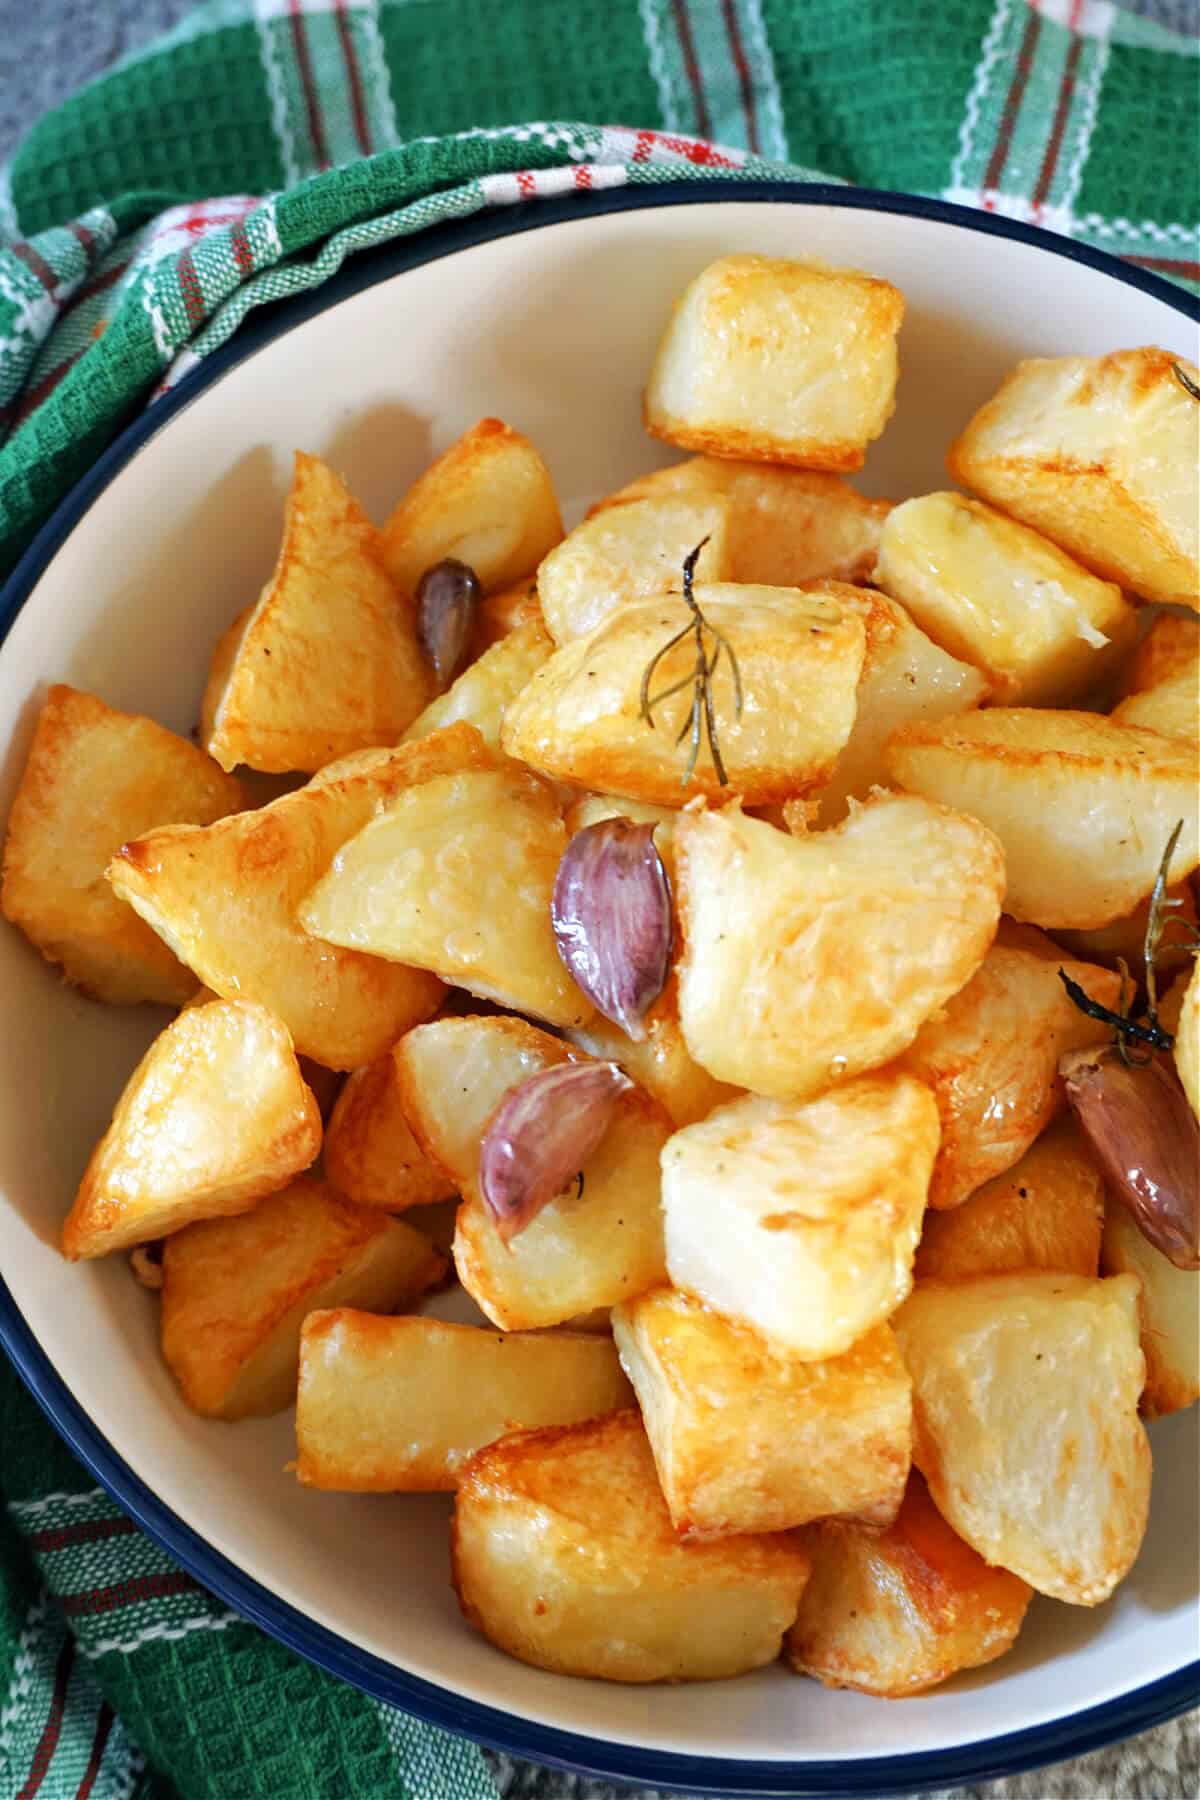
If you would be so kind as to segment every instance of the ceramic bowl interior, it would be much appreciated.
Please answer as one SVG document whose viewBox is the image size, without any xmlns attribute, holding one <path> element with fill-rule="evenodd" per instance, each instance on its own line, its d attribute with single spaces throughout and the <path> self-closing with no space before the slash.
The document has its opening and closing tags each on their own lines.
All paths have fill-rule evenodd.
<svg viewBox="0 0 1200 1800">
<path fill-rule="evenodd" d="M 541 445 L 572 518 L 585 502 L 669 458 L 640 429 L 640 389 L 674 295 L 714 255 L 745 249 L 857 265 L 895 281 L 907 295 L 897 412 L 861 477 L 866 490 L 899 498 L 946 485 L 942 459 L 947 444 L 1016 358 L 1155 342 L 1194 355 L 1194 328 L 1164 297 L 1028 241 L 976 231 L 942 218 L 791 197 L 591 211 L 497 234 L 346 292 L 286 331 L 259 327 L 257 349 L 239 350 L 126 459 L 109 459 L 0 648 L 0 817 L 4 816 L 46 684 L 62 678 L 186 733 L 194 726 L 209 651 L 218 633 L 256 593 L 273 564 L 293 447 L 329 457 L 378 519 L 432 456 L 479 416 L 500 414 Z M 1009 1733 L 1039 1730 L 1172 1676 L 1196 1656 L 1196 1409 L 1154 1427 L 1154 1514 L 1141 1559 L 1114 1599 L 1094 1611 L 1037 1601 L 1015 1651 L 1002 1662 L 899 1705 L 826 1690 L 776 1668 L 724 1684 L 648 1689 L 558 1679 L 506 1659 L 462 1623 L 448 1583 L 447 1499 L 330 1496 L 302 1491 L 283 1468 L 293 1450 L 291 1415 L 231 1427 L 195 1418 L 183 1405 L 157 1351 L 154 1301 L 134 1287 L 122 1259 L 68 1268 L 52 1245 L 86 1158 L 128 1073 L 164 1016 L 95 1006 L 63 987 L 13 930 L 0 931 L 0 1273 L 10 1292 L 7 1333 L 15 1342 L 25 1323 L 71 1400 L 24 1341 L 61 1423 L 127 1495 L 154 1495 L 151 1521 L 210 1583 L 228 1593 L 249 1576 L 269 1627 L 370 1680 L 377 1690 L 488 1735 L 488 1719 L 508 1714 L 510 1742 L 544 1756 L 556 1731 L 590 1767 L 669 1778 L 708 1765 L 710 1786 L 746 1786 L 743 1764 L 773 1767 L 772 1791 L 797 1792 L 814 1761 L 843 1787 L 884 1758 L 901 1784 L 921 1759 L 985 1745 Z"/>
</svg>

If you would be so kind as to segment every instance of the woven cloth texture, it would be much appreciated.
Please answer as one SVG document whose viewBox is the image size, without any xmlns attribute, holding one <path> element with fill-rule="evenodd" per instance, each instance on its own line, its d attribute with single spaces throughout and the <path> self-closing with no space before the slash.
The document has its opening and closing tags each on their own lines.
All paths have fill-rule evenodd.
<svg viewBox="0 0 1200 1800">
<path fill-rule="evenodd" d="M 172 0 L 37 5 L 1 0 L 0 41 L 13 69 L 0 84 L 0 143 L 19 83 L 26 116 L 55 100 L 64 62 L 91 84 L 28 131 L 0 173 L 0 572 L 9 568 L 60 498 L 129 418 L 196 368 L 257 305 L 317 285 L 357 251 L 488 207 L 600 186 L 785 172 L 939 195 L 1067 232 L 1193 287 L 1199 278 L 1200 171 L 1195 126 L 1200 60 L 1194 0 L 1145 0 L 1135 9 L 1089 0 L 907 0 L 902 8 L 855 0 L 575 0 L 571 7 L 514 0 L 217 0 L 189 12 Z M 0 1364 L 0 1800 L 78 1797 L 412 1796 L 414 1800 L 484 1800 L 493 1795 L 598 1800 L 617 1791 L 482 1753 L 330 1679 L 233 1616 L 133 1525 L 59 1442 L 9 1368 Z M 1183 1721 L 1109 1753 L 962 1793 L 1022 1800 L 1072 1794 L 1168 1799 L 1200 1789 L 1195 1727 Z"/>
</svg>

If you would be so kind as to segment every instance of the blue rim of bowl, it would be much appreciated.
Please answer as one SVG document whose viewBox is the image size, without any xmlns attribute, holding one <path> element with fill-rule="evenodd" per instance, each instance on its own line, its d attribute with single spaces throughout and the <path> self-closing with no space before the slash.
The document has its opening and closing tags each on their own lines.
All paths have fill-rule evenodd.
<svg viewBox="0 0 1200 1800">
<path fill-rule="evenodd" d="M 284 1602 L 224 1557 L 153 1494 L 93 1424 L 42 1350 L 8 1287 L 0 1279 L 0 1343 L 52 1424 L 101 1485 L 194 1577 L 238 1613 L 307 1659 L 380 1700 L 508 1754 L 598 1778 L 745 1800 L 813 1800 L 906 1793 L 1001 1777 L 1093 1750 L 1166 1721 L 1200 1702 L 1200 1660 L 1125 1695 L 1044 1725 L 952 1748 L 840 1762 L 788 1762 L 700 1757 L 615 1743 L 539 1724 L 454 1694 L 369 1654 Z M 781 180 L 727 181 L 701 178 L 670 186 L 588 192 L 473 216 L 358 254 L 319 289 L 258 309 L 230 340 L 119 434 L 41 528 L 0 591 L 0 646 L 50 560 L 98 496 L 146 443 L 214 382 L 281 334 L 374 284 L 431 261 L 507 235 L 625 210 L 740 201 L 893 213 L 1009 238 L 1094 269 L 1152 296 L 1193 321 L 1200 322 L 1200 301 L 1154 274 L 1121 262 L 1106 253 L 1013 220 L 939 201 L 892 192 Z"/>
</svg>

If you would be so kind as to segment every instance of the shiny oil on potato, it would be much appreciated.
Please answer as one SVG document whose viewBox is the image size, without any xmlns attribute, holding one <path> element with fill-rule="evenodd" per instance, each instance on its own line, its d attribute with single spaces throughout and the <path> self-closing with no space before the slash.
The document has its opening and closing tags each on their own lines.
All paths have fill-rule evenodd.
<svg viewBox="0 0 1200 1800">
<path fill-rule="evenodd" d="M 1150 891 L 1175 822 L 1185 823 L 1168 871 L 1168 881 L 1181 881 L 1200 861 L 1200 813 L 1195 804 L 1198 764 L 1196 746 L 1088 713 L 999 707 L 903 728 L 891 740 L 886 758 L 891 776 L 901 787 L 971 815 L 988 827 L 1003 846 L 1007 876 L 1004 909 L 1015 918 L 1047 928 L 1095 929 L 1129 914 Z"/>
<path fill-rule="evenodd" d="M 103 880 L 105 867 L 124 842 L 160 825 L 185 822 L 203 825 L 239 810 L 246 802 L 240 785 L 195 746 L 146 718 L 116 711 L 91 694 L 59 683 L 51 687 L 39 714 L 25 767 L 9 815 L 4 849 L 0 909 L 71 983 L 107 1003 L 182 1004 L 198 984 L 167 946 Z"/>
<path fill-rule="evenodd" d="M 675 1529 L 688 1540 L 784 1530 L 830 1515 L 849 1515 L 883 1527 L 891 1522 L 899 1507 L 911 1461 L 911 1384 L 888 1326 L 876 1326 L 839 1357 L 806 1362 L 683 1293 L 662 1287 L 613 1310 L 613 1331 L 621 1359 L 636 1391 L 663 1492 Z"/>
<path fill-rule="evenodd" d="M 63 1231 L 62 1248 L 68 1259 L 91 1258 L 156 1239 L 194 1222 L 245 1211 L 311 1164 L 321 1148 L 321 1120 L 316 1100 L 302 1078 L 289 1034 L 280 1021 L 261 1007 L 242 1002 L 216 1001 L 183 1011 L 155 1040 L 124 1089 L 107 1132 L 94 1150 Z"/>
<path fill-rule="evenodd" d="M 696 794 L 739 793 L 748 804 L 763 804 L 808 791 L 827 779 L 853 725 L 856 689 L 866 645 L 862 618 L 821 592 L 714 584 L 695 587 L 695 598 L 710 626 L 724 634 L 736 655 L 745 703 L 738 714 L 737 687 L 729 660 L 722 656 L 709 686 L 728 788 L 724 790 L 706 746 L 685 786 L 689 750 L 679 736 L 691 713 L 696 650 L 683 597 L 673 593 L 623 606 L 586 637 L 573 640 L 555 653 L 508 709 L 502 733 L 505 751 L 549 776 L 595 790 L 676 808 Z M 683 681 L 684 686 L 643 716 L 643 677 L 660 651 L 681 632 L 681 640 L 655 664 L 648 701 Z"/>
<path fill-rule="evenodd" d="M 643 476 L 598 503 L 592 514 L 617 506 L 668 495 L 723 498 L 727 505 L 727 579 L 739 583 L 790 587 L 825 578 L 853 583 L 869 579 L 874 567 L 881 527 L 892 502 L 864 497 L 841 477 L 827 472 L 700 455 Z"/>
<path fill-rule="evenodd" d="M 1106 1599 L 1131 1566 L 1145 1533 L 1150 1487 L 1150 1449 L 1137 1411 L 1146 1371 L 1139 1339 L 1138 1282 L 1129 1274 L 1096 1280 L 1056 1272 L 1026 1271 L 957 1281 L 921 1283 L 893 1320 L 914 1385 L 914 1458 L 943 1517 L 987 1561 L 1012 1571 L 1041 1593 L 1078 1605 L 1096 1605 Z"/>
<path fill-rule="evenodd" d="M 286 1023 L 298 1050 L 331 1069 L 349 1070 L 376 1060 L 406 1029 L 435 1012 L 445 989 L 435 975 L 317 941 L 300 927 L 297 907 L 328 869 L 339 849 L 403 788 L 456 768 L 489 766 L 493 760 L 476 731 L 459 724 L 409 747 L 363 751 L 261 809 L 206 828 L 167 827 L 127 843 L 109 867 L 109 881 L 209 987 L 228 998 L 245 997 L 267 1006 Z"/>
<path fill-rule="evenodd" d="M 352 1206 L 316 1177 L 302 1177 L 240 1218 L 208 1221 L 173 1235 L 164 1246 L 161 1327 L 162 1351 L 189 1405 L 198 1412 L 228 1420 L 278 1411 L 289 1404 L 296 1391 L 301 1327 L 309 1311 L 342 1305 L 382 1312 L 410 1304 L 445 1275 L 445 1261 L 423 1235 L 381 1213 Z"/>
<path fill-rule="evenodd" d="M 452 1181 L 422 1152 L 405 1118 L 395 1057 L 389 1052 L 372 1064 L 350 1073 L 336 1102 L 325 1133 L 322 1158 L 325 1175 L 340 1194 L 358 1204 L 395 1212 L 448 1199 L 456 1190 Z"/>
<path fill-rule="evenodd" d="M 507 765 L 439 775 L 400 794 L 339 850 L 329 869 L 297 908 L 298 921 L 313 938 L 384 961 L 425 970 L 480 997 L 529 1012 L 560 1027 L 582 1024 L 592 1009 L 567 972 L 557 950 L 550 916 L 551 893 L 567 838 L 557 804 L 549 788 L 530 772 Z"/>
<path fill-rule="evenodd" d="M 906 723 L 949 717 L 978 705 L 988 694 L 988 681 L 979 670 L 949 654 L 913 622 L 903 606 L 885 594 L 857 589 L 845 591 L 862 610 L 867 633 L 865 658 L 858 688 L 854 726 L 838 756 L 830 779 L 816 794 L 816 821 L 822 829 L 838 824 L 845 817 L 850 799 L 866 800 L 874 786 L 888 784 L 884 750 L 891 735 Z"/>
<path fill-rule="evenodd" d="M 298 452 L 276 569 L 233 643 L 228 634 L 219 641 L 203 710 L 212 720 L 204 745 L 224 769 L 243 764 L 265 772 L 315 771 L 336 758 L 365 746 L 394 743 L 434 694 L 433 675 L 417 643 L 411 609 L 384 568 L 380 535 L 334 471 L 318 458 Z"/>
<path fill-rule="evenodd" d="M 928 1198 L 931 1208 L 955 1208 L 984 1183 L 1015 1164 L 1067 1101 L 1057 1066 L 1063 1053 L 1104 1043 L 1112 1028 L 1080 1011 L 1068 996 L 1060 976 L 1060 968 L 1095 1002 L 1111 1009 L 1119 1004 L 1121 983 L 1116 972 L 1063 958 L 1050 939 L 1034 928 L 1002 921 L 997 938 L 974 977 L 922 1027 L 903 1062 L 935 1094 L 941 1122 L 941 1141 Z"/>
<path fill-rule="evenodd" d="M 706 584 L 732 578 L 726 545 L 728 506 L 719 494 L 653 497 L 600 512 L 582 522 L 543 560 L 538 571 L 539 602 L 548 628 L 558 646 L 588 634 L 618 607 L 678 587 L 684 559 L 699 547 L 695 577 Z"/>
<path fill-rule="evenodd" d="M 882 531 L 876 575 L 880 587 L 905 605 L 918 626 L 946 651 L 981 670 L 993 698 L 1009 705 L 1065 705 L 1081 698 L 1103 681 L 1130 647 L 1136 633 L 1136 613 L 1117 585 L 1098 579 L 1042 535 L 978 501 L 948 491 L 910 500 L 892 509 Z"/>
<path fill-rule="evenodd" d="M 993 835 L 965 815 L 909 798 L 878 794 L 835 829 L 795 837 L 733 809 L 682 814 L 675 829 L 677 896 L 685 946 L 679 969 L 679 1014 L 688 1048 L 697 1062 L 723 1081 L 780 1098 L 811 1097 L 833 1081 L 883 1064 L 908 1047 L 924 1022 L 970 978 L 989 948 L 998 923 L 1004 874 L 1001 852 Z"/>
<path fill-rule="evenodd" d="M 904 311 L 904 296 L 890 284 L 854 270 L 756 255 L 733 255 L 711 262 L 680 295 L 656 355 L 645 394 L 644 417 L 649 432 L 681 447 L 713 455 L 845 472 L 861 468 L 867 445 L 879 435 L 893 411 L 898 367 L 896 340 Z"/>
<path fill-rule="evenodd" d="M 513 1430 L 574 1424 L 631 1405 L 633 1396 L 610 1337 L 579 1332 L 504 1333 L 416 1316 L 382 1317 L 343 1306 L 307 1316 L 301 1339 L 297 1415 L 297 1476 L 302 1484 L 332 1490 L 370 1492 L 454 1490 L 460 1470 L 478 1450 Z"/>
<path fill-rule="evenodd" d="M 1158 348 L 1148 346 L 1097 357 L 1034 358 L 1019 363 L 992 399 L 973 418 L 946 458 L 952 477 L 1010 515 L 1040 530 L 1101 576 L 1147 599 L 1200 608 L 1200 534 L 1195 495 L 1196 405 L 1173 370 L 1176 363 L 1196 383 L 1197 367 Z"/>
<path fill-rule="evenodd" d="M 1105 1273 L 1136 1275 L 1140 1284 L 1141 1343 L 1146 1362 L 1146 1383 L 1142 1399 L 1142 1412 L 1153 1419 L 1191 1406 L 1200 1396 L 1200 1271 L 1179 1269 L 1144 1238 L 1126 1207 L 1110 1197 L 1105 1213 L 1101 1264 Z"/>
<path fill-rule="evenodd" d="M 531 619 L 519 624 L 489 647 L 459 675 L 446 692 L 431 702 L 404 733 L 404 742 L 411 742 L 462 720 L 477 729 L 491 750 L 500 752 L 500 730 L 507 707 L 549 657 L 555 645 L 539 619 Z"/>
<path fill-rule="evenodd" d="M 1095 1277 L 1098 1271 L 1104 1206 L 1104 1181 L 1072 1118 L 1064 1117 L 1048 1128 L 1012 1167 L 988 1180 L 952 1211 L 927 1211 L 914 1269 L 918 1282 L 1035 1268 Z"/>
<path fill-rule="evenodd" d="M 590 1423 L 511 1435 L 482 1451 L 465 1467 L 456 1496 L 452 1540 L 453 1579 L 464 1614 L 492 1642 L 518 1659 L 558 1673 L 630 1682 L 701 1680 L 735 1676 L 775 1660 L 808 1575 L 809 1561 L 792 1534 L 750 1535 L 714 1543 L 680 1544 L 659 1489 L 649 1445 L 635 1410 Z"/>
<path fill-rule="evenodd" d="M 779 1102 L 751 1095 L 718 1109 L 704 1121 L 675 1133 L 662 1154 L 662 1192 L 667 1268 L 671 1283 L 807 1360 L 839 1357 L 892 1313 L 911 1289 L 913 1260 L 938 1140 L 937 1108 L 928 1088 L 902 1072 L 890 1070 L 843 1083 L 808 1103 Z"/>
<path fill-rule="evenodd" d="M 828 1685 L 893 1699 L 926 1691 L 959 1671 L 990 1662 L 1012 1647 L 1033 1593 L 1026 1583 L 1004 1569 L 994 1568 L 958 1537 L 937 1511 L 919 1474 L 913 1472 L 897 1520 L 885 1532 L 834 1519 L 808 1528 L 800 1537 L 813 1562 L 796 1621 L 785 1639 L 785 1658 L 796 1671 Z"/>
<path fill-rule="evenodd" d="M 391 575 L 403 594 L 413 595 L 424 571 L 441 560 L 452 557 L 473 569 L 487 594 L 501 590 L 533 574 L 542 558 L 562 536 L 562 522 L 550 475 L 542 458 L 528 438 L 496 418 L 485 418 L 466 432 L 433 463 L 394 508 L 383 529 L 383 557 Z"/>
</svg>

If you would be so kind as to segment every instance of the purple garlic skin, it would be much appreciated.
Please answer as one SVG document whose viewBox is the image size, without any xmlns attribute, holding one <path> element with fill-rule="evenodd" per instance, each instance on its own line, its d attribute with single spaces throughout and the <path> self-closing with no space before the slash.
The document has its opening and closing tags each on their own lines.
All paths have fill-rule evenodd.
<svg viewBox="0 0 1200 1800">
<path fill-rule="evenodd" d="M 1200 1270 L 1200 1127 L 1174 1070 L 1158 1057 L 1143 1065 L 1126 1065 L 1115 1045 L 1068 1053 L 1060 1063 L 1068 1100 L 1100 1164 L 1110 1192 L 1126 1206 L 1145 1239 L 1180 1269 Z"/>
<path fill-rule="evenodd" d="M 644 1017 L 663 989 L 669 974 L 673 933 L 670 883 L 654 839 L 654 826 L 615 817 L 584 828 L 573 836 L 559 864 L 551 902 L 551 918 L 560 957 L 576 984 L 602 1013 L 635 1040 L 645 1039 Z"/>
<path fill-rule="evenodd" d="M 416 589 L 417 631 L 420 644 L 443 689 L 449 685 L 462 666 L 481 594 L 481 585 L 473 569 L 456 559 L 446 558 L 432 566 L 423 573 Z"/>
<path fill-rule="evenodd" d="M 614 1062 L 578 1062 L 543 1069 L 506 1094 L 488 1123 L 480 1147 L 479 1178 L 482 1196 L 505 1243 L 525 1229 L 546 1205 L 567 1188 L 606 1134 L 621 1096 L 634 1085 Z"/>
</svg>

